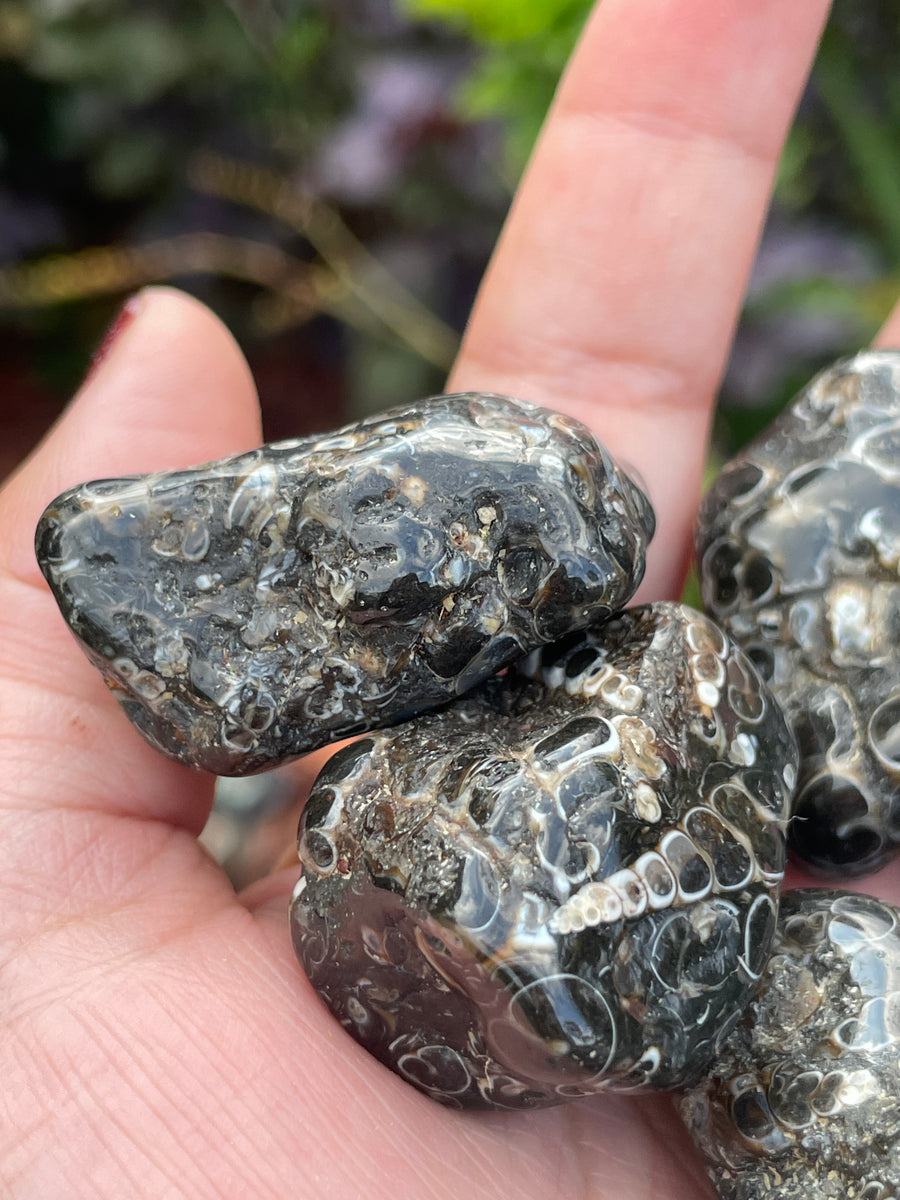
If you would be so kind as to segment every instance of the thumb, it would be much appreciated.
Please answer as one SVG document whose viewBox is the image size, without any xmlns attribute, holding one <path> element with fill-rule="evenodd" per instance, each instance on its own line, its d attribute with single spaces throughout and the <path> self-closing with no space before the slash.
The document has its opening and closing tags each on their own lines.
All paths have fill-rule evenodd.
<svg viewBox="0 0 900 1200">
<path fill-rule="evenodd" d="M 0 713 L 4 714 L 0 749 L 0 784 L 12 808 L 92 808 L 199 828 L 209 808 L 209 791 L 196 774 L 163 759 L 128 728 L 111 696 L 70 635 L 38 570 L 33 551 L 34 528 L 44 507 L 66 486 L 91 478 L 185 465 L 258 444 L 260 435 L 258 407 L 248 367 L 228 331 L 202 304 L 172 289 L 152 288 L 141 293 L 124 308 L 114 339 L 59 422 L 0 493 Z"/>
<path fill-rule="evenodd" d="M 15 474 L 0 495 L 0 564 L 21 579 L 37 583 L 42 580 L 32 550 L 32 533 L 44 508 L 62 489 L 90 478 L 184 466 L 258 445 L 261 439 L 259 414 L 254 385 L 245 359 L 226 327 L 199 301 L 169 287 L 150 287 L 136 294 L 125 304 L 108 333 L 79 392 L 48 435 Z"/>
</svg>

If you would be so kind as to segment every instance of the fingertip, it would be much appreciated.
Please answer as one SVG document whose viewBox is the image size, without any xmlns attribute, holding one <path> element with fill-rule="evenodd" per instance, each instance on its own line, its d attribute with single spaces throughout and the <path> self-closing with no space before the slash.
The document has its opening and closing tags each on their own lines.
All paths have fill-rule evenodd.
<svg viewBox="0 0 900 1200">
<path fill-rule="evenodd" d="M 62 416 L 3 491 L 0 550 L 14 575 L 36 581 L 38 577 L 31 549 L 31 534 L 45 506 L 65 488 L 88 479 L 188 466 L 258 445 L 262 437 L 259 407 L 250 370 L 237 343 L 222 321 L 200 301 L 170 286 L 152 286 L 136 294 L 123 307 L 99 349 L 87 377 Z"/>
<path fill-rule="evenodd" d="M 48 445 L 61 438 L 71 441 L 73 434 L 89 434 L 84 452 L 78 456 L 83 478 L 93 469 L 134 472 L 192 465 L 200 457 L 214 457 L 258 444 L 261 434 L 256 390 L 245 357 L 225 324 L 201 301 L 171 286 L 151 286 L 134 295 L 123 307 L 76 396 L 48 437 Z M 103 456 L 103 444 L 112 461 Z M 62 486 L 79 480 L 67 479 Z"/>
</svg>

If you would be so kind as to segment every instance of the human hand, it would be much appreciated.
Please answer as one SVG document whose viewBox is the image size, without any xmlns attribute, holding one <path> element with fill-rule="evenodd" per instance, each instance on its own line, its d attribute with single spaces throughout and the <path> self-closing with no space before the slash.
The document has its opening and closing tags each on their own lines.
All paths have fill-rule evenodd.
<svg viewBox="0 0 900 1200">
<path fill-rule="evenodd" d="M 88 477 L 185 465 L 259 444 L 260 432 L 252 381 L 232 340 L 206 309 L 176 292 L 154 288 L 139 297 L 113 345 L 61 421 L 0 495 L 0 839 L 3 930 L 0 936 L 0 1097 L 0 1194 L 22 1200 L 123 1197 L 275 1198 L 383 1196 L 427 1200 L 453 1195 L 693 1200 L 710 1195 L 702 1168 L 666 1098 L 605 1096 L 531 1114 L 459 1115 L 427 1101 L 369 1057 L 327 1016 L 293 960 L 285 911 L 297 870 L 280 872 L 238 896 L 195 840 L 211 803 L 212 782 L 159 757 L 130 730 L 61 621 L 32 557 L 31 534 L 43 506 L 64 487 Z M 585 33 L 486 280 L 450 387 L 511 392 L 578 416 L 645 479 L 660 518 L 642 599 L 677 595 L 687 557 L 712 404 L 781 143 L 826 11 L 825 1 L 605 0 Z M 872 882 L 888 899 L 900 901 L 900 872 L 890 868 Z M 900 317 L 884 341 L 900 342 Z"/>
</svg>

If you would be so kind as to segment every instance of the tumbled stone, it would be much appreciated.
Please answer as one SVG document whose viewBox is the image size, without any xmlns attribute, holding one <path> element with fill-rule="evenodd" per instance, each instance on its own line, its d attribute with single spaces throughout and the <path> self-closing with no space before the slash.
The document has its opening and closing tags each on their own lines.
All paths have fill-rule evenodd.
<svg viewBox="0 0 900 1200">
<path fill-rule="evenodd" d="M 708 1160 L 710 1176 L 721 1200 L 896 1200 L 900 1195 L 900 911 L 872 897 L 822 889 L 810 889 L 784 894 L 772 954 L 758 992 L 734 1031 L 726 1038 L 706 1078 L 680 1101 L 682 1116 Z"/>
<path fill-rule="evenodd" d="M 645 497 L 580 423 L 525 402 L 489 394 L 466 393 L 433 398 L 322 436 L 282 442 L 193 469 L 84 484 L 63 494 L 46 510 L 37 531 L 37 552 L 42 569 L 69 624 L 143 736 L 172 757 L 219 774 L 244 774 L 266 768 L 347 735 L 392 723 L 458 695 L 532 648 L 623 607 L 639 583 L 655 518 Z"/>
<path fill-rule="evenodd" d="M 800 743 L 801 767 L 789 837 L 795 853 L 822 871 L 855 874 L 878 868 L 900 849 L 900 550 L 900 352 L 865 352 L 820 374 L 771 427 L 725 467 L 702 504 L 696 541 L 704 601 L 707 610 L 749 654 L 786 710 Z"/>
<path fill-rule="evenodd" d="M 784 860 L 784 810 L 795 772 L 796 749 L 782 715 L 746 659 L 707 618 L 680 605 L 662 604 L 632 609 L 601 628 L 574 634 L 446 708 L 344 748 L 325 766 L 311 792 L 298 837 L 303 870 L 292 904 L 292 929 L 297 955 L 321 998 L 346 1029 L 376 1056 L 428 1095 L 456 1107 L 524 1108 L 544 1105 L 607 1088 L 670 1087 L 697 1079 L 723 1031 L 732 1026 L 756 985 L 767 958 Z"/>
</svg>

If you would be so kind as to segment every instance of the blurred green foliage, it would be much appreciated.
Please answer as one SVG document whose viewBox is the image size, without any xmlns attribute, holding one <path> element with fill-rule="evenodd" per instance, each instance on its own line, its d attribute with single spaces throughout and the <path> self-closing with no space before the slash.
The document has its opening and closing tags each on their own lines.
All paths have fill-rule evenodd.
<svg viewBox="0 0 900 1200">
<path fill-rule="evenodd" d="M 102 196 L 133 196 L 178 168 L 185 143 L 201 141 L 228 120 L 237 135 L 300 152 L 311 149 L 316 132 L 331 126 L 348 101 L 347 66 L 338 67 L 337 56 L 353 54 L 352 38 L 342 40 L 318 5 L 296 5 L 264 35 L 257 20 L 243 14 L 267 5 L 232 5 L 205 0 L 0 0 L 0 56 L 8 86 L 14 87 L 16 76 L 46 85 L 52 126 L 40 147 L 48 172 L 54 160 L 86 163 L 90 182 Z"/>
<path fill-rule="evenodd" d="M 505 123 L 505 175 L 513 187 L 531 150 L 563 70 L 592 6 L 589 0 L 492 0 L 402 0 L 404 10 L 421 19 L 440 19 L 460 29 L 479 46 L 479 53 L 458 91 L 461 114 L 467 119 L 492 118 Z"/>
<path fill-rule="evenodd" d="M 395 30 L 368 25 L 353 3 L 301 0 L 36 0 L 0 0 L 0 318 L 6 329 L 5 349 L 26 338 L 32 371 L 62 398 L 71 388 L 120 295 L 155 278 L 173 278 L 199 292 L 226 318 L 248 350 L 310 320 L 339 318 L 339 332 L 318 326 L 310 364 L 290 360 L 295 370 L 328 371 L 334 389 L 342 390 L 333 362 L 337 349 L 348 394 L 336 399 L 352 409 L 387 403 L 399 387 L 439 388 L 456 338 L 401 290 L 400 313 L 374 314 L 356 299 L 373 269 L 361 243 L 349 236 L 346 221 L 375 246 L 394 229 L 416 233 L 414 216 L 426 211 L 433 230 L 449 219 L 458 223 L 459 191 L 426 149 L 399 155 L 394 190 L 361 202 L 327 195 L 343 247 L 329 268 L 343 284 L 297 301 L 305 269 L 321 261 L 308 228 L 263 203 L 198 188 L 194 161 L 206 147 L 259 168 L 276 167 L 300 201 L 320 188 L 318 161 L 366 99 L 366 66 L 393 53 Z M 356 359 L 374 362 L 378 385 L 362 400 L 351 368 Z M 447 53 L 460 57 L 459 38 L 424 38 L 427 52 L 439 64 Z M 424 301 L 438 307 L 438 280 L 425 277 Z M 502 199 L 495 208 L 484 243 L 489 246 L 502 214 Z M 106 243 L 114 256 L 83 255 L 83 248 Z M 281 279 L 275 260 L 253 250 L 283 251 Z M 0 403 L 12 404 L 10 389 L 0 387 Z M 130 247 L 150 245 L 152 252 L 134 255 Z M 484 206 L 468 205 L 483 224 Z M 92 299 L 106 291 L 114 294 L 111 303 Z M 184 247 L 181 273 L 172 263 Z M 322 403 L 339 417 L 334 398 Z M 352 249 L 353 265 L 347 266 L 345 242 Z"/>
<path fill-rule="evenodd" d="M 439 18 L 458 25 L 469 35 L 504 47 L 524 39 L 540 38 L 573 16 L 580 24 L 590 6 L 582 0 L 532 0 L 527 5 L 518 0 L 494 0 L 489 6 L 478 0 L 403 0 L 406 11 L 422 18 Z"/>
<path fill-rule="evenodd" d="M 166 0 L 0 0 L 0 316 L 9 341 L 25 347 L 32 369 L 66 392 L 113 303 L 89 297 L 126 288 L 135 261 L 152 273 L 152 256 L 127 256 L 133 245 L 167 243 L 158 270 L 170 272 L 179 247 L 189 245 L 184 268 L 209 272 L 195 287 L 225 316 L 248 348 L 318 320 L 314 369 L 338 371 L 352 411 L 387 403 L 395 394 L 438 386 L 445 351 L 422 353 L 448 337 L 438 321 L 423 337 L 412 326 L 428 313 L 461 328 L 478 278 L 562 71 L 591 6 L 588 0 Z M 772 216 L 724 387 L 718 433 L 724 451 L 751 435 L 819 365 L 871 337 L 900 286 L 900 10 L 896 0 L 837 0 L 779 169 Z M 240 197 L 200 186 L 191 164 L 203 148 L 282 173 L 287 185 L 316 196 L 349 235 L 333 262 L 303 221 L 287 221 L 244 187 Z M 375 254 L 400 276 L 392 320 L 386 323 L 365 306 Z M 375 166 L 384 158 L 386 183 L 366 183 L 361 165 L 368 137 Z M 410 95 L 403 112 L 384 93 L 391 70 Z M 345 289 L 338 295 L 320 272 L 311 291 L 303 270 L 326 266 Z M 98 243 L 122 252 L 113 263 L 77 253 Z M 31 262 L 42 267 L 25 288 L 15 270 Z M 428 98 L 421 77 L 447 80 Z M 103 278 L 78 275 L 102 260 Z M 346 145 L 337 175 L 330 160 Z M 355 192 L 340 176 L 356 172 Z"/>
<path fill-rule="evenodd" d="M 854 27 L 858 26 L 859 11 L 844 26 L 836 19 L 826 31 L 816 63 L 816 86 L 824 111 L 832 125 L 831 134 L 845 151 L 849 179 L 844 181 L 839 193 L 840 200 L 882 240 L 896 267 L 900 266 L 900 69 L 900 11 L 894 7 L 892 22 L 886 22 L 888 32 L 893 23 L 894 38 L 888 44 L 890 54 L 885 71 L 869 75 L 862 60 L 864 45 L 854 35 Z M 867 51 L 877 58 L 884 48 L 869 44 Z"/>
</svg>

